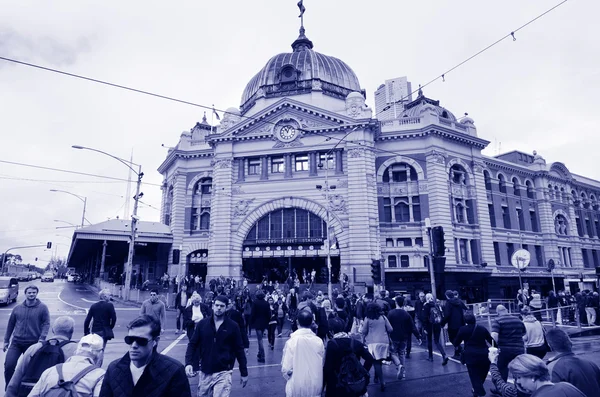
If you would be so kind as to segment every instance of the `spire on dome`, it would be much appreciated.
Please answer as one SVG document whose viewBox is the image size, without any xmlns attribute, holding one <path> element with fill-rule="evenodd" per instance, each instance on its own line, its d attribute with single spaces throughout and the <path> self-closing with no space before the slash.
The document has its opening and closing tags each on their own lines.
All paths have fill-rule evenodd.
<svg viewBox="0 0 600 397">
<path fill-rule="evenodd" d="M 301 20 L 301 24 L 299 32 L 299 37 L 292 43 L 292 47 L 295 52 L 303 51 L 307 49 L 313 49 L 313 44 L 305 35 L 305 29 L 303 23 L 303 16 L 306 10 L 303 4 L 303 0 L 300 0 L 297 4 L 300 11 L 300 15 L 298 16 Z"/>
</svg>

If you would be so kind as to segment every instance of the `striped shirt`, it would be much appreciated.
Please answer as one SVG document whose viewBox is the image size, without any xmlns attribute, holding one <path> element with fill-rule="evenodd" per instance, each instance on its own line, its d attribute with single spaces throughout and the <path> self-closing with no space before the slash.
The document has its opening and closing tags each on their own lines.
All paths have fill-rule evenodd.
<svg viewBox="0 0 600 397">
<path fill-rule="evenodd" d="M 509 315 L 500 315 L 492 323 L 492 332 L 498 333 L 498 347 L 502 350 L 520 354 L 525 352 L 523 337 L 526 333 L 526 329 L 524 323 L 517 317 Z"/>
</svg>

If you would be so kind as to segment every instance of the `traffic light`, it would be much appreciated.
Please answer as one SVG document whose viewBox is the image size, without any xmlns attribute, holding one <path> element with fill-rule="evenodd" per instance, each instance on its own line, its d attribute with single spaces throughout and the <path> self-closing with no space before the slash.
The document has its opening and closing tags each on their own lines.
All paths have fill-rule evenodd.
<svg viewBox="0 0 600 397">
<path fill-rule="evenodd" d="M 173 252 L 173 264 L 179 264 L 180 260 L 180 250 L 178 249 L 174 249 Z"/>
<path fill-rule="evenodd" d="M 52 242 L 47 242 L 47 249 L 51 249 L 52 245 Z"/>
<path fill-rule="evenodd" d="M 431 232 L 432 234 L 432 240 L 433 256 L 441 257 L 445 255 L 446 248 L 444 242 L 444 234 L 443 227 L 439 226 L 433 227 Z"/>
<path fill-rule="evenodd" d="M 555 261 L 552 259 L 551 258 L 548 262 L 548 271 L 551 272 L 555 269 Z"/>
<path fill-rule="evenodd" d="M 372 260 L 371 269 L 372 277 L 374 281 L 375 284 L 380 284 L 381 282 L 381 261 L 379 260 Z"/>
</svg>

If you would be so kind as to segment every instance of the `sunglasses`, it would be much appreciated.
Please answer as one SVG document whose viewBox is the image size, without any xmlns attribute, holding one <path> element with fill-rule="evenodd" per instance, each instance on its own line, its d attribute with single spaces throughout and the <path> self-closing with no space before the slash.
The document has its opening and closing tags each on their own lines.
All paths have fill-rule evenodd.
<svg viewBox="0 0 600 397">
<path fill-rule="evenodd" d="M 134 343 L 132 342 L 136 342 L 139 346 L 143 347 L 148 345 L 147 344 L 154 339 L 149 339 L 141 337 L 133 336 L 125 336 L 124 340 L 127 345 L 130 345 Z"/>
</svg>

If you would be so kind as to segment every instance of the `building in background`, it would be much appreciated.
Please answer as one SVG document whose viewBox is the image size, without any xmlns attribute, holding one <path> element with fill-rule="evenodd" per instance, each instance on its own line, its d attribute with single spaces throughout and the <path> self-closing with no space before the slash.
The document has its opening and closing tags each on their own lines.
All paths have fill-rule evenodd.
<svg viewBox="0 0 600 397">
<path fill-rule="evenodd" d="M 412 101 L 412 85 L 407 79 L 407 77 L 400 77 L 392 79 L 385 80 L 385 84 L 381 84 L 374 93 L 375 97 L 375 117 L 379 120 L 388 120 L 396 118 L 403 112 L 404 106 Z"/>
<path fill-rule="evenodd" d="M 532 263 L 522 275 L 525 282 L 546 294 L 554 285 L 546 266 L 551 258 L 558 264 L 553 274 L 557 289 L 594 289 L 595 267 L 599 266 L 600 234 L 600 183 L 572 173 L 560 162 L 548 163 L 539 155 L 513 152 L 489 158 L 480 153 L 490 142 L 480 137 L 472 118 L 457 119 L 452 112 L 419 90 L 418 97 L 395 109 L 396 117 L 376 117 L 365 103 L 365 95 L 353 70 L 341 60 L 315 51 L 303 28 L 292 46 L 292 52 L 275 55 L 246 85 L 239 108 L 228 108 L 215 128 L 205 120 L 183 133 L 158 170 L 164 176 L 161 221 L 169 227 L 173 237 L 168 269 L 170 274 L 200 275 L 204 280 L 222 276 L 259 282 L 264 279 L 285 281 L 290 275 L 304 281 L 314 272 L 317 283 L 327 281 L 327 255 L 331 258 L 333 282 L 345 274 L 353 285 L 372 285 L 370 266 L 377 259 L 383 264 L 386 288 L 411 293 L 429 289 L 428 263 L 430 246 L 425 220 L 444 228 L 447 259 L 442 281 L 444 288 L 457 289 L 469 302 L 495 298 L 513 299 L 519 286 L 517 270 L 510 265 L 511 254 L 520 247 L 531 252 Z M 396 91 L 381 87 L 377 106 L 400 99 L 400 92 L 411 92 L 406 78 L 394 80 Z"/>
</svg>

